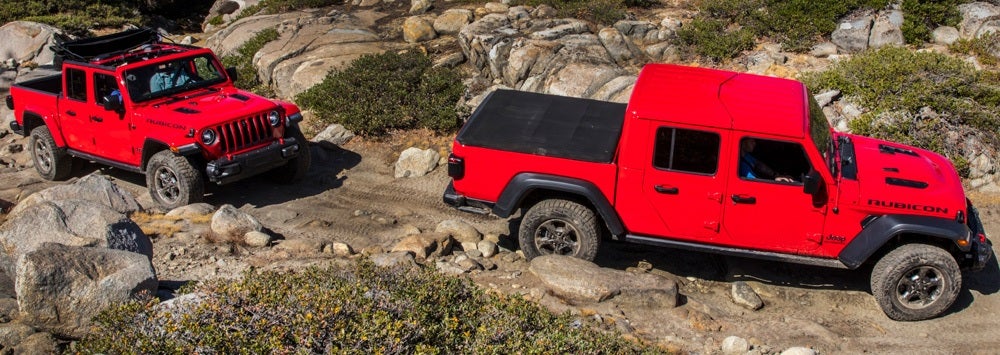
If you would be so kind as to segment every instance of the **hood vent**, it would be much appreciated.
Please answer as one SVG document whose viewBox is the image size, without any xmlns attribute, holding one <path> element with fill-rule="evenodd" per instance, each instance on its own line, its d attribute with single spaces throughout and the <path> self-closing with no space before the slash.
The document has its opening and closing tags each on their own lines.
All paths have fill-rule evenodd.
<svg viewBox="0 0 1000 355">
<path fill-rule="evenodd" d="M 922 189 L 926 188 L 929 185 L 925 182 L 905 179 L 888 177 L 885 180 L 887 184 L 906 187 Z"/>
<path fill-rule="evenodd" d="M 196 114 L 201 112 L 199 111 L 184 107 L 183 107 L 173 110 L 176 112 L 187 114 Z"/>
<path fill-rule="evenodd" d="M 914 156 L 918 156 L 918 154 L 912 150 L 896 147 L 889 146 L 884 144 L 879 144 L 879 152 L 886 154 L 902 154 Z"/>
<path fill-rule="evenodd" d="M 244 102 L 249 100 L 249 97 L 241 94 L 233 94 L 229 96 Z"/>
</svg>

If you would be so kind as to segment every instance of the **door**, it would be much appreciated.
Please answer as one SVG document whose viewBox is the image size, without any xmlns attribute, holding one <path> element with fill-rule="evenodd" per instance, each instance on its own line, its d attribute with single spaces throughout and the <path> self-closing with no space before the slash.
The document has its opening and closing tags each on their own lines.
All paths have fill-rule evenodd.
<svg viewBox="0 0 1000 355">
<path fill-rule="evenodd" d="M 728 177 L 729 181 L 725 201 L 723 228 L 733 244 L 752 249 L 804 254 L 819 247 L 827 204 L 814 201 L 814 196 L 803 192 L 802 177 L 812 168 L 801 143 L 796 142 L 748 137 L 741 137 L 739 147 L 732 152 L 737 158 Z"/>
<path fill-rule="evenodd" d="M 93 137 L 93 128 L 89 123 L 89 109 L 87 90 L 88 85 L 86 72 L 79 68 L 65 68 L 64 75 L 63 97 L 59 104 L 60 128 L 69 148 L 92 154 L 96 153 Z"/>
<path fill-rule="evenodd" d="M 719 159 L 721 146 L 724 138 L 721 132 L 668 126 L 660 126 L 654 131 L 651 167 L 645 169 L 641 187 L 643 196 L 649 201 L 661 221 L 652 229 L 642 234 L 700 241 L 716 239 L 720 230 L 720 221 L 722 214 L 722 197 L 725 181 L 722 177 L 725 169 L 720 169 Z"/>
<path fill-rule="evenodd" d="M 103 106 L 103 101 L 106 96 L 116 96 L 121 100 L 121 92 L 115 76 L 109 72 L 95 72 L 92 79 L 94 99 L 89 106 L 88 116 L 89 122 L 93 129 L 96 148 L 99 156 L 103 158 L 125 163 L 129 163 L 135 153 L 130 144 L 130 130 L 123 111 L 106 110 Z"/>
</svg>

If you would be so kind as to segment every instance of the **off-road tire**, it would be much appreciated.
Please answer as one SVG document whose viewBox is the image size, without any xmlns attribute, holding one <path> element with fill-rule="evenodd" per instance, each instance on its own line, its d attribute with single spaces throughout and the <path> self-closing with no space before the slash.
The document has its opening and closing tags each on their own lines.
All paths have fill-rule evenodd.
<svg viewBox="0 0 1000 355">
<path fill-rule="evenodd" d="M 32 130 L 30 136 L 30 153 L 36 170 L 45 180 L 63 180 L 70 176 L 73 169 L 73 158 L 68 155 L 66 148 L 61 148 L 57 146 L 47 126 L 42 125 Z"/>
<path fill-rule="evenodd" d="M 289 184 L 300 181 L 304 178 L 310 167 L 311 163 L 311 154 L 308 142 L 297 126 L 291 126 L 289 136 L 294 138 L 299 144 L 298 156 L 290 160 L 284 165 L 271 170 L 267 173 L 270 180 L 278 183 Z"/>
<path fill-rule="evenodd" d="M 146 175 L 147 187 L 153 200 L 160 206 L 168 210 L 194 203 L 201 202 L 204 196 L 204 180 L 201 174 L 186 157 L 175 155 L 170 151 L 164 150 L 153 155 L 147 164 Z"/>
<path fill-rule="evenodd" d="M 871 276 L 871 290 L 883 311 L 889 318 L 900 321 L 918 321 L 938 316 L 948 309 L 956 299 L 961 289 L 962 278 L 958 264 L 948 252 L 938 247 L 925 244 L 906 244 L 893 250 L 879 260 L 874 267 Z"/>
<path fill-rule="evenodd" d="M 555 254 L 571 256 L 585 260 L 592 261 L 596 256 L 601 240 L 598 220 L 593 210 L 576 202 L 558 199 L 542 200 L 527 211 L 522 219 L 519 231 L 519 241 L 520 247 L 525 256 L 529 260 L 542 255 Z"/>
</svg>

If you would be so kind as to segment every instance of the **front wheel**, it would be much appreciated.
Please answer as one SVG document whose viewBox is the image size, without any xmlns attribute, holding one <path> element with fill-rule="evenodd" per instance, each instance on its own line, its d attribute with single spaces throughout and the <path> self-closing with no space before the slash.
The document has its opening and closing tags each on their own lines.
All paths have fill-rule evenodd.
<svg viewBox="0 0 1000 355">
<path fill-rule="evenodd" d="M 541 201 L 529 209 L 524 215 L 519 230 L 519 239 L 520 247 L 526 258 L 530 260 L 537 256 L 554 254 L 571 256 L 590 261 L 596 257 L 600 242 L 598 220 L 595 214 L 590 208 L 572 201 L 555 199 Z"/>
<path fill-rule="evenodd" d="M 169 151 L 164 150 L 152 156 L 147 166 L 146 175 L 147 186 L 153 199 L 157 204 L 166 209 L 171 209 L 202 201 L 204 193 L 204 181 L 201 175 L 186 157 L 176 155 Z"/>
<path fill-rule="evenodd" d="M 948 309 L 956 299 L 961 288 L 961 274 L 958 264 L 950 254 L 939 247 L 923 244 L 906 244 L 890 252 L 875 264 L 871 277 L 871 290 L 885 314 L 892 319 L 902 321 L 918 321 L 938 316 Z"/>
</svg>

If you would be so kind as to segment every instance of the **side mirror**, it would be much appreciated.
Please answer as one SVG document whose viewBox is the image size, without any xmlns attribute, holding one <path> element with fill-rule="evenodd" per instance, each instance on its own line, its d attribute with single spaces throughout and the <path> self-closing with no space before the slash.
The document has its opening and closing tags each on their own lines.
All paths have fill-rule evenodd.
<svg viewBox="0 0 1000 355">
<path fill-rule="evenodd" d="M 810 170 L 810 172 L 803 177 L 803 191 L 807 194 L 814 195 L 820 192 L 823 182 L 821 175 L 815 170 Z"/>
<path fill-rule="evenodd" d="M 124 108 L 121 95 L 113 93 L 102 97 L 102 107 L 106 110 L 119 112 L 123 110 Z"/>
<path fill-rule="evenodd" d="M 228 67 L 227 69 L 226 67 L 226 72 L 232 82 L 234 82 L 238 81 L 238 73 L 236 68 L 234 67 Z"/>
</svg>

